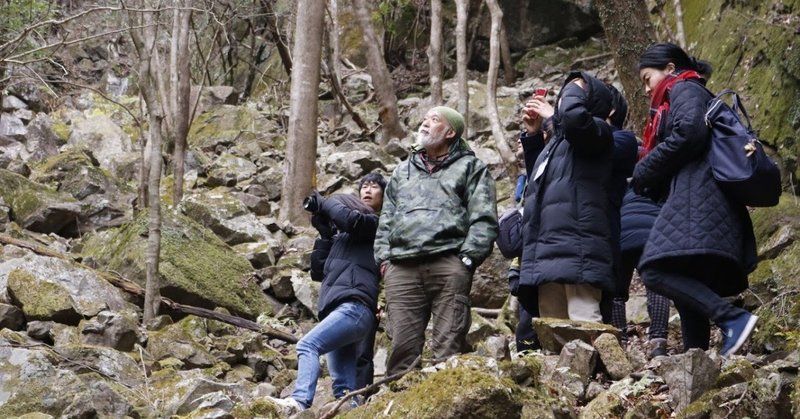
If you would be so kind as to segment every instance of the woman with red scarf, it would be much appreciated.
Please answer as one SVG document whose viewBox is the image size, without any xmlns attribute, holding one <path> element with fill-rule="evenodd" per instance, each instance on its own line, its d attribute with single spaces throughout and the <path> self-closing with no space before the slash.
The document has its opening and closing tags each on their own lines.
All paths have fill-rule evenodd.
<svg viewBox="0 0 800 419">
<path fill-rule="evenodd" d="M 730 201 L 719 188 L 712 176 L 707 156 L 711 134 L 704 120 L 707 104 L 713 96 L 704 86 L 704 78 L 711 74 L 711 65 L 691 57 L 678 46 L 668 43 L 660 43 L 650 47 L 640 58 L 639 75 L 650 98 L 650 116 L 644 135 L 641 159 L 635 168 L 631 184 L 636 193 L 664 204 L 651 230 L 640 261 L 639 270 L 646 286 L 673 301 L 681 317 L 684 349 L 696 348 L 709 349 L 710 321 L 720 327 L 722 334 L 721 355 L 728 356 L 739 350 L 754 329 L 757 317 L 727 302 L 723 297 L 736 295 L 748 287 L 747 276 L 756 266 L 755 240 L 746 206 Z"/>
</svg>

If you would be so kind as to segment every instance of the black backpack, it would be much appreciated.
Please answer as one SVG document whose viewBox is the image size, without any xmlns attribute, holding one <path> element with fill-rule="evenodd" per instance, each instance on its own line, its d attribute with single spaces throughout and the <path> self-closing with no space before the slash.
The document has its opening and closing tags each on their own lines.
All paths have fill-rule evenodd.
<svg viewBox="0 0 800 419">
<path fill-rule="evenodd" d="M 781 180 L 779 168 L 766 154 L 762 145 L 753 131 L 749 117 L 742 104 L 740 97 L 733 90 L 724 90 L 709 101 L 705 117 L 706 124 L 711 128 L 711 141 L 708 159 L 716 182 L 731 200 L 752 207 L 768 207 L 777 205 L 781 194 Z M 733 95 L 733 108 L 722 100 L 725 95 Z M 745 125 L 739 115 L 744 117 Z"/>
</svg>

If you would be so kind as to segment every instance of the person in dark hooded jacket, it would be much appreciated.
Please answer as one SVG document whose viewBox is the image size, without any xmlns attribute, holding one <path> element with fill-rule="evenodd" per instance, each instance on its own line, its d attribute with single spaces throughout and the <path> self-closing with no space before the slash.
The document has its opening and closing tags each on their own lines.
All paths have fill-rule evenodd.
<svg viewBox="0 0 800 419">
<path fill-rule="evenodd" d="M 612 235 L 608 191 L 612 170 L 613 135 L 611 127 L 606 121 L 612 110 L 612 97 L 605 84 L 584 72 L 575 71 L 569 74 L 559 95 L 554 120 L 555 134 L 537 158 L 526 194 L 523 217 L 523 248 L 520 272 L 520 295 L 524 294 L 524 287 L 539 286 L 538 304 L 541 316 L 600 322 L 602 318 L 599 305 L 602 289 L 612 290 L 613 286 L 613 254 L 610 240 Z M 536 304 L 528 299 L 522 298 L 520 304 Z"/>
<path fill-rule="evenodd" d="M 651 113 L 643 140 L 644 156 L 635 167 L 631 185 L 636 193 L 664 202 L 651 230 L 641 258 L 639 268 L 645 285 L 673 301 L 680 315 L 685 349 L 694 348 L 708 349 L 710 333 L 709 319 L 721 328 L 723 337 L 720 353 L 725 356 L 735 353 L 752 333 L 757 317 L 729 303 L 722 297 L 735 295 L 748 287 L 747 276 L 754 268 L 756 262 L 755 243 L 751 220 L 745 206 L 731 201 L 717 185 L 706 157 L 709 147 L 710 133 L 704 119 L 708 102 L 713 96 L 704 86 L 704 77 L 711 73 L 710 65 L 691 57 L 681 48 L 671 43 L 661 43 L 651 46 L 639 59 L 639 76 L 651 98 Z"/>
<path fill-rule="evenodd" d="M 372 378 L 364 376 L 372 373 L 371 358 L 374 337 L 379 286 L 378 266 L 374 259 L 373 244 L 378 225 L 378 214 L 383 204 L 383 192 L 386 182 L 381 175 L 372 173 L 364 177 L 359 186 L 360 199 L 352 195 L 336 194 L 326 198 L 315 192 L 309 199 L 307 209 L 313 212 L 311 223 L 320 232 L 320 238 L 316 240 L 311 257 L 311 280 L 322 281 L 318 303 L 318 315 L 320 322 L 297 343 L 298 374 L 294 390 L 289 398 L 272 400 L 290 414 L 309 408 L 313 402 L 320 371 L 319 356 L 328 353 L 328 368 L 333 381 L 333 394 L 337 399 L 364 386 Z M 358 404 L 359 400 L 354 398 L 351 403 Z"/>
</svg>

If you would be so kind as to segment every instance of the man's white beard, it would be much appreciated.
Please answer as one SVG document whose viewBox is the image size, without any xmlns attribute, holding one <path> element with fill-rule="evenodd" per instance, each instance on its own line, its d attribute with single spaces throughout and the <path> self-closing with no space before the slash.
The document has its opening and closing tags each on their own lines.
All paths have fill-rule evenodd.
<svg viewBox="0 0 800 419">
<path fill-rule="evenodd" d="M 430 136 L 430 133 L 423 133 L 418 131 L 416 134 L 417 138 L 417 143 L 421 146 L 425 148 L 436 147 L 444 142 L 444 138 L 434 138 Z"/>
</svg>

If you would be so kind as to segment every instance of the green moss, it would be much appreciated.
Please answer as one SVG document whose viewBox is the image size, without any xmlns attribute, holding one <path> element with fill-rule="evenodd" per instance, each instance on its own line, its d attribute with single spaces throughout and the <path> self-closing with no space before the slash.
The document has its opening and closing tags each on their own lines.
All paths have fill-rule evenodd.
<svg viewBox="0 0 800 419">
<path fill-rule="evenodd" d="M 259 286 L 251 279 L 252 267 L 245 258 L 237 254 L 210 231 L 176 211 L 162 210 L 160 274 L 162 281 L 162 293 L 187 303 L 212 308 L 221 306 L 236 314 L 254 318 L 261 313 L 271 313 L 271 308 Z M 83 250 L 84 256 L 93 256 L 109 269 L 122 273 L 126 277 L 144 285 L 145 279 L 145 255 L 147 230 L 147 213 L 139 212 L 133 221 L 114 231 L 107 240 L 100 236 L 87 240 Z"/>
<path fill-rule="evenodd" d="M 71 135 L 72 130 L 71 126 L 67 124 L 60 119 L 56 117 L 53 121 L 51 125 L 51 129 L 58 139 L 62 141 L 62 143 L 66 143 Z"/>
<path fill-rule="evenodd" d="M 344 418 L 378 417 L 387 409 L 388 403 L 392 403 L 388 416 L 392 418 L 484 418 L 488 417 L 509 418 L 520 417 L 522 406 L 522 391 L 510 380 L 498 378 L 485 371 L 465 368 L 453 368 L 436 372 L 420 383 L 401 393 L 391 393 L 366 406 L 347 413 Z"/>
<path fill-rule="evenodd" d="M 8 274 L 8 289 L 13 295 L 15 300 L 21 303 L 23 312 L 28 320 L 51 320 L 55 318 L 66 320 L 71 324 L 77 324 L 78 316 L 74 311 L 72 298 L 67 291 L 58 285 L 47 281 L 37 281 L 33 275 L 21 269 L 15 269 Z"/>
<path fill-rule="evenodd" d="M 693 45 L 692 54 L 711 63 L 715 71 L 708 85 L 714 92 L 728 87 L 735 89 L 744 97 L 746 107 L 750 113 L 761 140 L 775 147 L 792 169 L 796 169 L 800 145 L 791 140 L 800 136 L 800 126 L 790 117 L 800 98 L 800 56 L 797 51 L 800 46 L 800 41 L 785 25 L 771 23 L 778 1 L 758 2 L 731 2 L 724 0 L 711 0 L 706 2 L 684 2 L 684 21 L 688 43 Z M 784 2 L 784 9 L 797 11 L 795 7 Z M 767 20 L 761 16 L 771 16 Z M 715 42 L 707 42 L 711 38 Z"/>
<path fill-rule="evenodd" d="M 40 208 L 50 202 L 75 202 L 75 200 L 69 196 L 57 192 L 43 185 L 33 182 L 22 176 L 4 169 L 0 169 L 0 194 L 7 205 L 11 207 L 14 220 L 24 223 Z"/>
<path fill-rule="evenodd" d="M 242 403 L 237 405 L 232 412 L 233 417 L 240 419 L 253 419 L 257 418 L 276 419 L 281 417 L 280 409 L 275 404 L 263 399 L 258 399 L 246 404 Z"/>
</svg>

